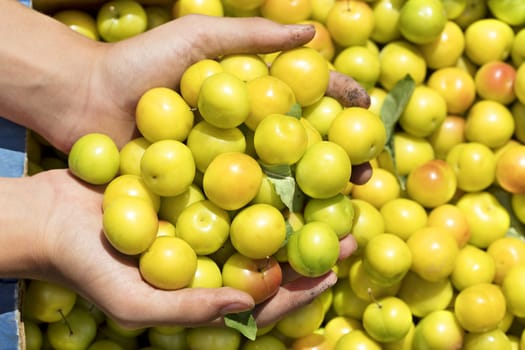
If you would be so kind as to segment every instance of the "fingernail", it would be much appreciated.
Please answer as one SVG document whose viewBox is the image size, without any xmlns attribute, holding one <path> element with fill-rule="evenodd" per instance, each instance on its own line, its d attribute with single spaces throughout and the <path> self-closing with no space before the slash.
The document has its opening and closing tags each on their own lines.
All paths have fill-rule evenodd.
<svg viewBox="0 0 525 350">
<path fill-rule="evenodd" d="M 227 305 L 220 310 L 220 313 L 223 315 L 241 312 L 250 310 L 252 309 L 252 305 L 248 305 L 243 303 L 233 303 Z"/>
</svg>

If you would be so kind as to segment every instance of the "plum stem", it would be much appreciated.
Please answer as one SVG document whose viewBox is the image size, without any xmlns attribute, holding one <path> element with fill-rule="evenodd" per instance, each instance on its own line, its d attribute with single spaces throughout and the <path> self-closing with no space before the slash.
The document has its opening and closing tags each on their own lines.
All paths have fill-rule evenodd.
<svg viewBox="0 0 525 350">
<path fill-rule="evenodd" d="M 73 336 L 74 333 L 72 328 L 65 316 L 62 310 L 63 309 L 58 309 L 58 311 L 62 318 L 69 331 L 69 336 Z"/>
<path fill-rule="evenodd" d="M 371 288 L 369 287 L 367 290 L 369 296 L 372 302 L 375 302 L 373 303 L 377 304 L 378 308 L 381 309 L 382 307 L 382 305 L 374 296 Z"/>
<path fill-rule="evenodd" d="M 257 269 L 259 273 L 260 272 L 261 272 L 267 269 L 270 264 L 270 256 L 267 256 L 265 259 L 265 264 Z"/>
</svg>

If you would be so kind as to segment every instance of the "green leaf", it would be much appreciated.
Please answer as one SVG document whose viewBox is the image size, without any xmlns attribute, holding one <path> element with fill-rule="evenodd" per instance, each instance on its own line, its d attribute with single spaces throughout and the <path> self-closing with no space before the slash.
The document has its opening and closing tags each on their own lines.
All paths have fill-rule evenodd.
<svg viewBox="0 0 525 350">
<path fill-rule="evenodd" d="M 297 185 L 290 166 L 285 164 L 275 165 L 269 165 L 261 163 L 261 166 L 264 172 L 274 187 L 281 200 L 290 211 L 297 211 L 301 209 L 304 202 L 304 195 L 300 190 Z"/>
<path fill-rule="evenodd" d="M 292 226 L 289 222 L 288 220 L 285 221 L 286 227 L 286 234 L 285 239 L 282 245 L 281 244 L 281 248 L 287 245 L 288 240 L 290 236 L 294 233 L 294 230 Z"/>
<path fill-rule="evenodd" d="M 289 238 L 294 231 L 294 229 L 293 227 L 287 219 L 285 223 L 286 225 L 286 241 Z"/>
<path fill-rule="evenodd" d="M 410 75 L 406 75 L 403 79 L 399 80 L 395 85 L 388 93 L 383 103 L 380 113 L 380 117 L 384 124 L 387 132 L 387 142 L 392 139 L 396 125 L 410 98 L 415 87 L 415 83 Z"/>
<path fill-rule="evenodd" d="M 292 177 L 293 175 L 291 166 L 286 164 L 269 165 L 259 161 L 266 175 L 275 178 L 279 178 Z"/>
<path fill-rule="evenodd" d="M 247 338 L 251 340 L 255 340 L 258 331 L 256 323 L 251 311 L 242 312 L 231 314 L 224 316 L 225 324 L 226 326 L 237 330 Z"/>
<path fill-rule="evenodd" d="M 406 75 L 403 79 L 399 80 L 393 88 L 388 93 L 383 103 L 380 113 L 380 117 L 385 127 L 387 136 L 385 147 L 385 149 L 391 158 L 394 169 L 396 168 L 396 162 L 393 139 L 398 121 L 406 106 L 415 88 L 415 83 L 410 75 Z M 402 189 L 405 190 L 405 178 L 396 174 L 397 177 Z"/>
<path fill-rule="evenodd" d="M 509 214 L 510 218 L 510 226 L 506 236 L 509 236 L 519 238 L 525 241 L 525 224 L 521 223 L 514 213 L 511 202 L 511 193 L 508 192 L 497 186 L 492 186 L 488 191 L 496 197 L 499 202 L 506 210 Z"/>
<path fill-rule="evenodd" d="M 302 108 L 300 104 L 296 103 L 295 104 L 291 106 L 290 110 L 286 113 L 287 115 L 292 116 L 298 119 L 300 119 L 302 116 Z"/>
</svg>

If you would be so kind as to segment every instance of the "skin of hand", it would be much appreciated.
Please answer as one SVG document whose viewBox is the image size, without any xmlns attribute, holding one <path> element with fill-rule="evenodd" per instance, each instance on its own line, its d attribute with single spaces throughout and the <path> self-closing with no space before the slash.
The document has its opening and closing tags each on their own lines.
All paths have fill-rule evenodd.
<svg viewBox="0 0 525 350">
<path fill-rule="evenodd" d="M 134 112 L 139 97 L 150 88 L 158 86 L 176 87 L 184 70 L 198 60 L 233 53 L 262 53 L 289 49 L 307 43 L 315 34 L 312 26 L 285 26 L 260 18 L 218 18 L 194 15 L 175 20 L 131 39 L 112 44 L 94 42 L 75 33 L 65 26 L 45 16 L 26 9 L 14 1 L 5 1 L 0 6 L 0 39 L 13 36 L 12 30 L 17 30 L 18 47 L 28 56 L 41 57 L 38 62 L 27 62 L 18 54 L 0 56 L 0 66 L 16 67 L 0 77 L 0 86 L 8 87 L 0 98 L 0 114 L 39 133 L 58 149 L 67 153 L 76 139 L 85 133 L 97 131 L 107 133 L 121 146 L 136 135 Z M 1 207 L 8 209 L 5 234 L 0 239 L 0 247 L 18 247 L 0 257 L 0 276 L 51 280 L 69 287 L 97 305 L 109 316 L 124 326 L 134 328 L 155 325 L 178 324 L 188 326 L 221 323 L 221 315 L 254 308 L 253 300 L 245 293 L 229 288 L 217 290 L 189 289 L 168 292 L 153 288 L 142 280 L 134 260 L 115 253 L 105 240 L 101 228 L 102 189 L 82 184 L 65 170 L 56 170 L 21 179 L 0 179 Z M 286 281 L 274 297 L 254 309 L 258 326 L 271 324 L 287 313 L 310 301 L 337 281 L 333 272 L 318 278 L 300 278 L 292 273 L 285 276 Z M 362 164 L 353 169 L 352 182 L 363 183 L 371 176 L 370 164 Z M 341 241 L 341 259 L 350 255 L 357 246 L 350 234 Z M 338 76 L 331 79 L 346 79 L 347 84 L 356 84 L 351 78 Z M 23 83 L 18 85 L 10 83 L 18 75 Z M 349 96 L 333 93 L 343 100 Z M 32 219 L 27 221 L 27 213 L 31 213 Z M 24 66 L 24 70 L 17 71 L 18 66 Z M 42 40 L 28 40 L 38 36 Z M 331 84 L 339 89 L 342 84 Z M 56 62 L 65 62 L 60 68 Z"/>
</svg>

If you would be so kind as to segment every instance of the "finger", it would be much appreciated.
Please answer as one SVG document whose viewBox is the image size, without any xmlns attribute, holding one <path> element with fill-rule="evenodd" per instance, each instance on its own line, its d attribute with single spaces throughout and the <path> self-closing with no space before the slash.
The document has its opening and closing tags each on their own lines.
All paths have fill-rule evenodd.
<svg viewBox="0 0 525 350">
<path fill-rule="evenodd" d="M 331 70 L 329 84 L 327 88 L 326 95 L 336 99 L 345 107 L 357 107 L 368 108 L 370 105 L 370 97 L 365 89 L 357 82 L 349 76 L 339 72 Z"/>
<path fill-rule="evenodd" d="M 267 301 L 257 306 L 254 313 L 258 327 L 264 327 L 274 323 L 280 319 L 285 315 L 310 302 L 337 282 L 337 278 L 334 272 L 330 272 L 322 276 L 315 278 L 311 278 L 303 277 L 288 283 L 280 288 L 277 294 Z"/>
<path fill-rule="evenodd" d="M 352 234 L 348 234 L 340 240 L 339 258 L 337 259 L 340 261 L 345 259 L 352 255 L 356 250 L 357 248 L 357 242 Z"/>
<path fill-rule="evenodd" d="M 152 288 L 148 294 L 135 297 L 132 290 L 127 297 L 127 301 L 124 308 L 108 310 L 107 314 L 124 327 L 132 329 L 154 326 L 171 326 L 196 327 L 215 323 L 225 315 L 254 309 L 254 301 L 247 293 L 228 287 L 220 288 L 185 288 L 175 291 L 165 291 Z"/>
<path fill-rule="evenodd" d="M 119 74 L 121 86 L 127 88 L 137 86 L 137 90 L 133 95 L 142 94 L 147 88 L 157 86 L 177 86 L 181 75 L 190 65 L 203 59 L 213 59 L 229 54 L 251 53 L 252 54 L 267 53 L 291 49 L 302 45 L 310 41 L 315 33 L 315 28 L 310 25 L 283 25 L 261 17 L 237 18 L 229 18 L 192 14 L 177 19 L 156 27 L 137 36 L 117 43 L 111 48 L 110 52 L 116 60 L 110 62 L 109 67 L 121 65 L 133 67 L 135 73 L 131 76 Z M 151 66 L 165 68 L 152 71 Z M 132 104 L 137 103 L 133 99 Z"/>
<path fill-rule="evenodd" d="M 353 184 L 362 185 L 369 181 L 371 177 L 373 172 L 373 168 L 369 162 L 367 162 L 360 164 L 356 165 L 352 165 L 352 170 L 350 180 Z"/>
</svg>

